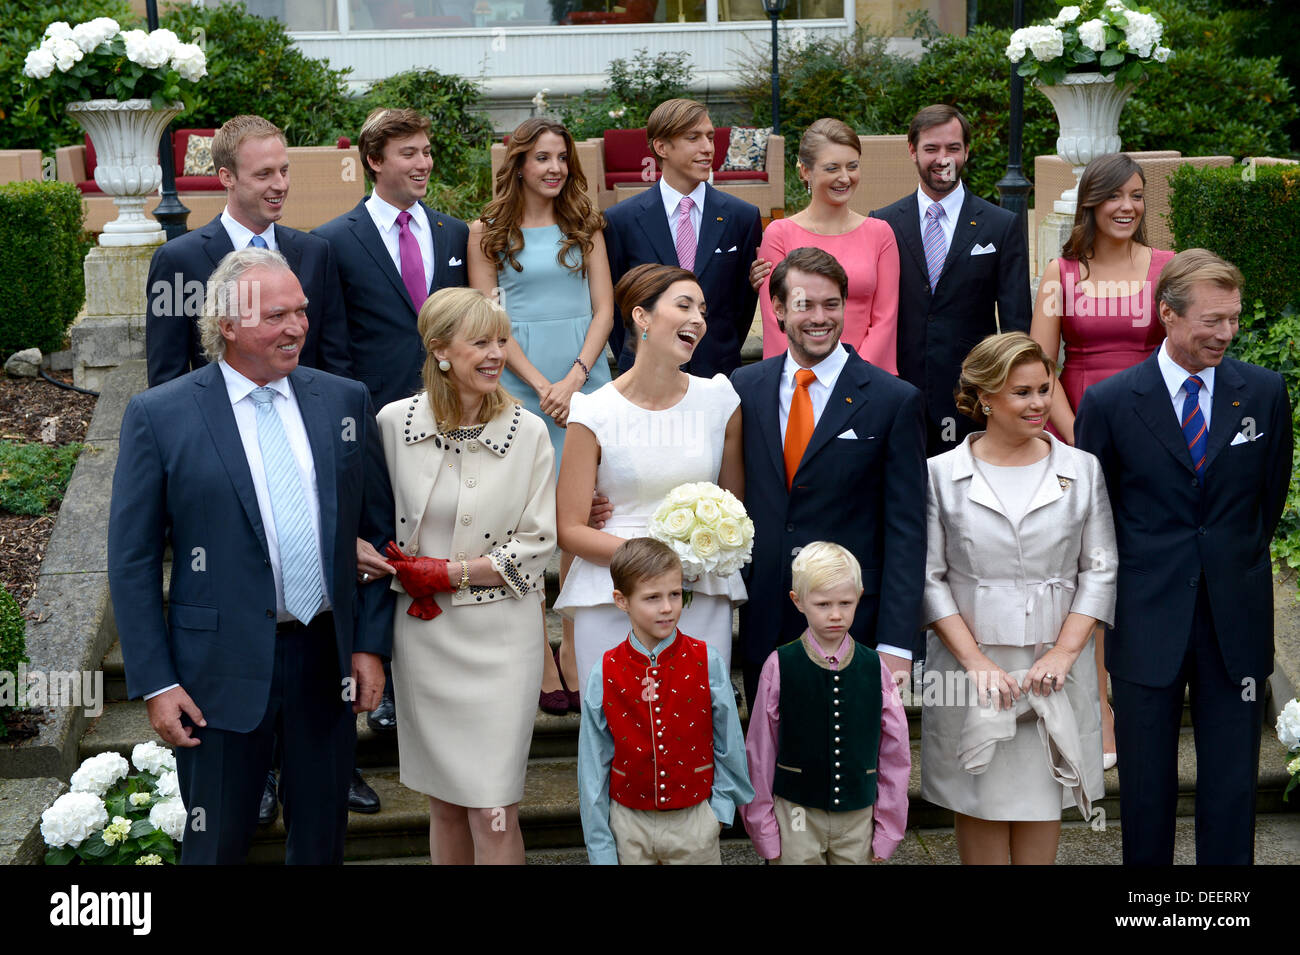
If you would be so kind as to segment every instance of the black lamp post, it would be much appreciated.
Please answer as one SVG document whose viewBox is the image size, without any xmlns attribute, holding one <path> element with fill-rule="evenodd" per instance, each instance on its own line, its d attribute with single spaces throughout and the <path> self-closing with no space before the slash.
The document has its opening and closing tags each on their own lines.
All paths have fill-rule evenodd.
<svg viewBox="0 0 1300 955">
<path fill-rule="evenodd" d="M 171 123 L 163 132 L 159 148 L 159 157 L 162 174 L 161 200 L 153 215 L 161 225 L 168 239 L 175 238 L 188 232 L 187 221 L 190 210 L 180 202 L 176 192 Z M 151 32 L 159 28 L 157 0 L 146 0 L 147 29 Z"/>
<path fill-rule="evenodd" d="M 1021 233 L 1028 237 L 1027 199 L 1031 184 L 1023 174 L 1022 165 L 1022 149 L 1024 118 L 1023 113 L 1024 79 L 1018 73 L 1016 64 L 1011 64 L 1009 149 L 1007 170 L 996 185 L 1001 195 L 1000 205 L 1017 216 Z M 1015 0 L 1013 11 L 1013 29 L 1021 29 L 1024 19 L 1024 0 Z"/>
<path fill-rule="evenodd" d="M 772 39 L 771 43 L 772 57 L 771 85 L 772 91 L 772 122 L 774 134 L 780 135 L 780 119 L 779 112 L 780 102 L 779 79 L 778 46 L 778 20 L 786 5 L 786 0 L 763 0 L 763 7 L 771 19 L 772 27 Z"/>
</svg>

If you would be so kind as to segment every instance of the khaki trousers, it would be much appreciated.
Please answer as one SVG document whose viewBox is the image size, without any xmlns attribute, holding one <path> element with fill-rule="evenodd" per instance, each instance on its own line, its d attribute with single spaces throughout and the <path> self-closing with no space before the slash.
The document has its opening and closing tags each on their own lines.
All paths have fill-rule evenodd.
<svg viewBox="0 0 1300 955">
<path fill-rule="evenodd" d="M 793 865 L 855 865 L 870 864 L 873 832 L 873 807 L 844 812 L 833 812 L 796 805 L 779 796 L 774 796 L 774 805 L 781 841 L 781 855 L 772 864 Z"/>
<path fill-rule="evenodd" d="M 632 810 L 611 799 L 609 822 L 615 840 L 620 865 L 660 864 L 669 865 L 720 865 L 720 825 L 707 800 L 685 809 L 660 811 L 652 810 Z"/>
</svg>

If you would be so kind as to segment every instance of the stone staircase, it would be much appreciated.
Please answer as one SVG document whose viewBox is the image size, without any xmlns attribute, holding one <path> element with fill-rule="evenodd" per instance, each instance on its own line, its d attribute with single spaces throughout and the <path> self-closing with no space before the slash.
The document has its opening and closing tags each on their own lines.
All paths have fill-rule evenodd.
<svg viewBox="0 0 1300 955">
<path fill-rule="evenodd" d="M 575 714 L 557 717 L 537 711 L 520 818 L 530 864 L 573 864 L 586 862 L 578 806 L 576 764 L 579 717 Z M 428 809 L 426 797 L 400 785 L 396 738 L 371 732 L 363 716 L 358 719 L 358 764 L 380 798 L 383 810 L 373 815 L 351 814 L 346 854 L 348 861 L 421 864 L 428 861 Z M 1259 861 L 1296 861 L 1300 855 L 1300 802 L 1283 803 L 1281 797 L 1287 782 L 1282 747 L 1266 725 L 1261 747 L 1258 783 Z M 106 708 L 80 741 L 80 759 L 113 750 L 128 757 L 135 743 L 157 738 L 149 724 L 143 701 L 127 701 L 120 648 L 115 642 L 104 659 Z M 907 706 L 912 748 L 908 836 L 893 861 L 903 863 L 957 862 L 950 811 L 924 801 L 920 795 L 920 706 Z M 1106 796 L 1094 806 L 1092 823 L 1081 821 L 1078 810 L 1067 810 L 1059 862 L 1119 863 L 1119 781 L 1116 769 L 1106 772 Z M 1179 861 L 1190 861 L 1191 825 L 1195 799 L 1196 758 L 1186 702 L 1179 756 Z M 283 861 L 284 824 L 280 820 L 259 830 L 249 860 L 258 864 Z M 740 864 L 759 862 L 739 823 L 724 834 L 724 862 Z M 557 613 L 547 610 L 547 630 L 552 642 L 558 644 L 561 629 Z M 546 577 L 549 598 L 555 597 L 558 560 L 553 560 Z M 739 669 L 735 669 L 732 682 L 741 686 Z M 747 714 L 742 705 L 741 720 L 747 725 Z"/>
</svg>

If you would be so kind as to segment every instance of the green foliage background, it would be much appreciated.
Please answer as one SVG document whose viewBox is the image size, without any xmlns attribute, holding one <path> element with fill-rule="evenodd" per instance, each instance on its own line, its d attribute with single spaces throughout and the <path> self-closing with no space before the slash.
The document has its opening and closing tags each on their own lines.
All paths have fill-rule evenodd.
<svg viewBox="0 0 1300 955">
<path fill-rule="evenodd" d="M 16 674 L 20 664 L 27 662 L 25 638 L 25 620 L 17 600 L 4 588 L 0 586 L 0 673 Z M 7 736 L 8 732 L 4 722 L 4 715 L 14 707 L 0 706 L 0 740 Z M 12 678 L 17 689 L 16 676 Z"/>
<path fill-rule="evenodd" d="M 37 347 L 47 353 L 62 349 L 68 327 L 73 322 L 84 300 L 85 284 L 82 260 L 88 247 L 82 227 L 83 213 L 80 192 L 70 183 L 24 181 L 0 186 L 0 283 L 0 358 L 24 348 Z"/>
<path fill-rule="evenodd" d="M 69 482 L 78 457 L 84 446 L 78 442 L 55 446 L 32 442 L 0 440 L 0 511 L 31 516 L 42 514 L 60 502 Z"/>
</svg>

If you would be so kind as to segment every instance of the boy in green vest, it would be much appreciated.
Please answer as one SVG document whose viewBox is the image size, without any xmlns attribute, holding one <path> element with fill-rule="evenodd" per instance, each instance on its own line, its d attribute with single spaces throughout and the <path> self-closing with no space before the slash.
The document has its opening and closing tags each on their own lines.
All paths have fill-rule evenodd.
<svg viewBox="0 0 1300 955">
<path fill-rule="evenodd" d="M 888 859 L 902 839 L 906 826 L 911 759 L 907 721 L 895 683 L 876 651 L 854 641 L 849 632 L 863 588 L 860 565 L 851 552 L 834 543 L 814 542 L 802 548 L 793 562 L 791 599 L 809 624 L 799 639 L 777 649 L 767 659 L 761 672 L 745 748 L 756 797 L 739 811 L 760 857 L 782 864 L 861 864 Z"/>
</svg>

